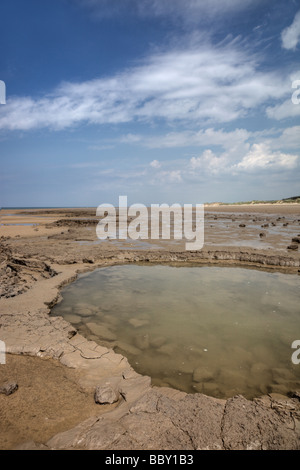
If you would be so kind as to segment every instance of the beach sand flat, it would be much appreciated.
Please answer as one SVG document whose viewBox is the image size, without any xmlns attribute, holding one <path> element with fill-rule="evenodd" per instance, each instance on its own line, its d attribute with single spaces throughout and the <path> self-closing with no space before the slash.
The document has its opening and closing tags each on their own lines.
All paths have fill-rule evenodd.
<svg viewBox="0 0 300 470">
<path fill-rule="evenodd" d="M 152 387 L 150 379 L 135 373 L 124 357 L 79 335 L 73 327 L 62 319 L 49 316 L 50 309 L 59 299 L 59 289 L 76 278 L 78 272 L 86 272 L 101 266 L 140 261 L 151 263 L 183 263 L 190 261 L 200 264 L 252 266 L 259 269 L 279 270 L 298 274 L 300 267 L 300 250 L 289 249 L 293 239 L 300 234 L 300 204 L 253 204 L 247 205 L 210 205 L 205 207 L 205 243 L 201 252 L 186 251 L 184 240 L 112 240 L 98 241 L 96 234 L 96 208 L 79 209 L 0 210 L 0 264 L 1 286 L 0 311 L 0 339 L 6 343 L 7 363 L 0 365 L 0 386 L 6 381 L 17 381 L 20 388 L 10 396 L 0 395 L 1 432 L 0 448 L 91 449 L 243 449 L 295 449 L 300 447 L 299 432 L 300 404 L 297 394 L 290 398 L 274 394 L 251 401 L 240 396 L 225 400 L 219 400 L 200 394 L 189 395 L 172 389 Z M 120 392 L 118 406 L 96 405 L 93 400 L 95 386 L 108 383 Z M 53 403 L 47 403 L 48 390 L 53 390 Z"/>
</svg>

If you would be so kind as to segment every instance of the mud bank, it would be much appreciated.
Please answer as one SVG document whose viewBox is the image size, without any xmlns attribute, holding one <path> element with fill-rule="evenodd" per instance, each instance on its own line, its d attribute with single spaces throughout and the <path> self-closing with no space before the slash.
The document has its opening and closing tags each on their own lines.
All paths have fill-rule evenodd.
<svg viewBox="0 0 300 470">
<path fill-rule="evenodd" d="M 142 262 L 147 263 L 181 263 L 241 265 L 256 268 L 298 273 L 300 260 L 299 251 L 290 252 L 282 240 L 290 240 L 300 232 L 298 207 L 287 213 L 281 205 L 276 212 L 252 208 L 250 212 L 239 207 L 239 213 L 228 209 L 209 213 L 206 221 L 209 241 L 200 252 L 187 252 L 178 241 L 142 244 L 125 241 L 121 244 L 114 241 L 98 242 L 94 232 L 95 224 L 62 224 L 61 219 L 66 219 L 66 212 L 56 213 L 52 211 L 38 213 L 39 220 L 45 216 L 37 232 L 33 227 L 7 226 L 1 234 L 0 269 L 1 281 L 0 316 L 0 339 L 5 342 L 7 354 L 39 357 L 43 362 L 42 370 L 46 371 L 48 362 L 55 361 L 62 367 L 76 372 L 72 380 L 75 388 L 91 399 L 97 386 L 107 386 L 116 393 L 117 400 L 112 409 L 103 409 L 103 405 L 98 405 L 86 414 L 77 413 L 77 424 L 65 419 L 49 438 L 49 431 L 36 433 L 29 431 L 38 424 L 28 417 L 28 440 L 21 432 L 18 442 L 9 439 L 10 426 L 8 426 L 17 410 L 21 413 L 26 403 L 11 400 L 23 391 L 21 385 L 14 395 L 1 397 L 5 418 L 1 425 L 2 448 L 87 449 L 280 449 L 300 449 L 300 409 L 299 392 L 291 390 L 291 397 L 273 394 L 250 401 L 239 395 L 226 400 L 220 400 L 197 393 L 190 395 L 172 389 L 152 387 L 150 378 L 137 374 L 124 357 L 79 335 L 75 328 L 61 318 L 49 316 L 50 308 L 60 300 L 60 288 L 75 279 L 78 273 L 113 264 Z M 250 245 L 257 242 L 263 224 L 271 247 L 263 246 L 258 249 Z M 250 240 L 246 247 L 232 246 L 232 237 L 235 232 L 235 240 Z M 6 380 L 12 380 L 8 361 L 1 368 Z M 279 235 L 273 228 L 272 223 L 281 224 Z M 34 388 L 37 396 L 44 392 L 38 385 Z M 45 372 L 45 380 L 52 384 L 53 378 Z M 76 218 L 79 214 L 73 211 L 71 217 Z M 80 218 L 85 215 L 81 209 Z M 68 396 L 65 400 L 67 410 Z"/>
</svg>

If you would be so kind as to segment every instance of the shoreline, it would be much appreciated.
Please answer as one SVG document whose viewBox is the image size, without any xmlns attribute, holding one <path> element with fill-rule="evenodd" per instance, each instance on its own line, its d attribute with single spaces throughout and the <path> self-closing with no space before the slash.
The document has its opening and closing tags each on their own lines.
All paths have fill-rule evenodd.
<svg viewBox="0 0 300 470">
<path fill-rule="evenodd" d="M 283 236 L 270 233 L 267 238 L 272 241 L 273 249 L 258 249 L 251 247 L 251 243 L 257 243 L 257 231 L 263 219 L 242 234 L 243 240 L 249 239 L 250 248 L 227 245 L 223 235 L 224 223 L 229 225 L 229 219 L 214 219 L 222 212 L 235 214 L 242 213 L 248 228 L 250 217 L 264 218 L 265 203 L 259 206 L 252 204 L 253 211 L 248 207 L 241 211 L 242 205 L 235 206 L 237 210 L 224 206 L 211 207 L 214 217 L 209 220 L 209 228 L 213 225 L 212 234 L 221 238 L 199 252 L 187 252 L 182 249 L 182 244 L 171 241 L 165 244 L 156 242 L 139 250 L 139 243 L 128 246 L 127 241 L 121 245 L 108 241 L 98 244 L 92 229 L 80 224 L 60 225 L 55 223 L 60 219 L 66 219 L 64 214 L 52 212 L 41 217 L 42 213 L 30 217 L 30 224 L 38 220 L 39 225 L 25 226 L 0 226 L 1 262 L 3 286 L 0 302 L 1 322 L 0 339 L 6 342 L 7 353 L 18 355 L 29 355 L 54 360 L 78 372 L 77 386 L 86 393 L 92 395 L 97 385 L 109 382 L 111 387 L 119 392 L 119 401 L 112 411 L 102 413 L 99 405 L 99 414 L 80 423 L 74 428 L 64 430 L 44 441 L 23 444 L 23 448 L 37 448 L 41 445 L 48 449 L 82 448 L 91 449 L 155 449 L 157 436 L 163 431 L 173 437 L 169 440 L 160 439 L 159 449 L 182 449 L 299 448 L 299 435 L 295 425 L 291 430 L 291 422 L 300 419 L 300 404 L 298 399 L 272 395 L 258 398 L 250 401 L 239 395 L 226 400 L 215 399 L 201 394 L 190 395 L 172 389 L 152 387 L 150 378 L 137 374 L 129 364 L 126 358 L 79 335 L 71 325 L 61 318 L 49 315 L 52 306 L 59 301 L 61 288 L 75 279 L 79 273 L 114 264 L 133 263 L 187 263 L 247 266 L 257 269 L 276 270 L 283 272 L 298 273 L 300 265 L 299 251 L 290 252 L 280 244 Z M 287 234 L 286 239 L 300 231 L 300 207 L 293 204 L 289 211 L 279 203 L 277 209 L 284 219 L 290 220 L 285 227 Z M 230 220 L 235 227 L 228 227 L 228 243 L 233 230 L 240 236 L 239 220 Z M 142 429 L 148 433 L 147 441 L 141 441 L 137 431 Z M 248 423 L 245 410 L 251 410 L 254 419 Z M 2 221 L 11 218 L 16 219 L 21 215 L 7 216 L 1 211 Z M 268 222 L 278 213 L 268 208 Z M 72 216 L 76 218 L 83 209 L 73 209 Z M 186 423 L 184 430 L 179 423 L 182 418 Z M 292 410 L 293 417 L 287 416 L 286 410 Z M 258 431 L 258 421 L 264 431 Z M 200 413 L 191 412 L 196 407 Z M 196 432 L 196 417 L 199 424 Z M 186 433 L 191 437 L 186 440 Z"/>
</svg>

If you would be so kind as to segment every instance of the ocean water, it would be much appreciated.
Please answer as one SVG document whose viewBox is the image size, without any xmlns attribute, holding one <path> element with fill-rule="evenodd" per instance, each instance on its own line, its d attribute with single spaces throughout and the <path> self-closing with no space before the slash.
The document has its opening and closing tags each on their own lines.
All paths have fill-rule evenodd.
<svg viewBox="0 0 300 470">
<path fill-rule="evenodd" d="M 292 363 L 292 342 L 300 338 L 300 310 L 299 306 L 300 276 L 233 267 L 213 267 L 150 265 L 119 265 L 98 269 L 88 274 L 80 275 L 77 280 L 62 291 L 63 300 L 53 308 L 52 314 L 62 316 L 76 327 L 80 333 L 125 355 L 134 369 L 139 373 L 151 376 L 153 385 L 170 386 L 190 393 L 199 392 L 221 398 L 241 394 L 249 398 L 272 392 L 286 394 L 300 387 L 300 365 Z"/>
</svg>

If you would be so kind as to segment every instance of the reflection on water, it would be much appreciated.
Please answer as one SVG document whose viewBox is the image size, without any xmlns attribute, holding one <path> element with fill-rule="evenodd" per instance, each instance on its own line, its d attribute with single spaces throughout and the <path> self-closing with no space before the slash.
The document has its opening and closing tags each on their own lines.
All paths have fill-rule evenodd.
<svg viewBox="0 0 300 470">
<path fill-rule="evenodd" d="M 77 327 L 82 334 L 125 355 L 137 372 L 152 376 L 152 384 L 169 386 L 189 392 L 201 392 L 218 397 L 228 397 L 239 393 L 248 398 L 271 392 L 287 393 L 300 387 L 300 365 L 294 365 L 291 360 L 292 353 L 291 344 L 296 339 L 300 339 L 299 276 L 237 268 L 187 266 L 183 267 L 161 266 L 123 265 L 98 269 L 91 273 L 80 276 L 78 280 L 63 290 L 63 301 L 54 307 L 52 314 L 61 315 Z"/>
</svg>

